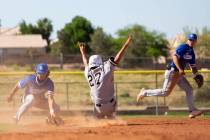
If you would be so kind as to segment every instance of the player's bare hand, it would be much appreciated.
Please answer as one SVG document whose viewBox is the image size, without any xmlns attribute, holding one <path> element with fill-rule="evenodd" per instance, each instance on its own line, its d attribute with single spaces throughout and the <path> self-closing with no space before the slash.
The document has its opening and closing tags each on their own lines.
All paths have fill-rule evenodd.
<svg viewBox="0 0 210 140">
<path fill-rule="evenodd" d="M 7 102 L 11 102 L 13 99 L 13 97 L 11 95 L 7 98 Z"/>
<path fill-rule="evenodd" d="M 78 42 L 78 46 L 81 47 L 85 47 L 85 43 L 83 42 Z"/>
<path fill-rule="evenodd" d="M 56 117 L 55 113 L 53 109 L 52 110 L 51 108 L 50 113 L 51 118 L 55 118 Z"/>
<path fill-rule="evenodd" d="M 81 42 L 78 42 L 78 46 L 79 46 L 81 52 L 85 52 L 85 43 Z"/>
<path fill-rule="evenodd" d="M 130 43 L 132 40 L 132 35 L 130 34 L 127 39 L 126 44 L 130 44 Z"/>
</svg>

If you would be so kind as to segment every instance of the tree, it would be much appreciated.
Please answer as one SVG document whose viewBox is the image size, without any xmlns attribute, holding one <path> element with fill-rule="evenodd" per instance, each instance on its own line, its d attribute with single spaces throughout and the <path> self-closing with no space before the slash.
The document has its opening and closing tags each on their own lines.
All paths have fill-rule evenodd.
<svg viewBox="0 0 210 140">
<path fill-rule="evenodd" d="M 77 47 L 77 42 L 90 42 L 91 38 L 91 36 L 94 32 L 94 28 L 92 26 L 90 20 L 89 22 L 86 18 L 79 16 L 77 16 L 73 18 L 71 22 L 66 24 L 64 28 L 59 31 L 58 32 L 58 37 L 61 42 L 63 51 L 61 52 L 65 53 L 69 53 L 73 54 L 75 53 L 79 53 L 79 49 Z M 89 52 L 90 50 L 88 45 L 88 47 L 87 46 Z"/>
<path fill-rule="evenodd" d="M 50 54 L 55 56 L 59 56 L 61 52 L 61 42 L 60 41 L 56 41 L 56 42 L 51 43 L 50 48 L 51 52 L 50 50 Z"/>
<path fill-rule="evenodd" d="M 42 18 L 44 19 L 39 19 L 37 22 L 37 28 L 38 32 L 42 35 L 42 38 L 46 40 L 49 47 L 50 43 L 50 37 L 53 30 L 53 28 L 52 21 L 46 18 Z"/>
<path fill-rule="evenodd" d="M 210 29 L 206 27 L 203 27 L 201 31 L 196 33 L 198 34 L 198 41 L 195 48 L 195 52 L 197 57 L 202 59 L 203 58 L 209 58 L 210 54 Z"/>
<path fill-rule="evenodd" d="M 130 32 L 133 36 L 133 41 L 132 46 L 134 46 L 129 48 L 134 49 L 132 54 L 138 57 L 140 56 L 143 57 L 153 57 L 157 58 L 159 56 L 167 56 L 167 40 L 165 39 L 165 35 L 161 33 L 159 33 L 155 31 L 149 32 L 151 31 L 147 31 L 145 27 L 140 25 L 133 25 L 133 26 L 122 29 L 118 31 L 118 34 L 119 38 L 123 38 L 127 37 Z"/>
<path fill-rule="evenodd" d="M 198 58 L 209 58 L 210 54 L 210 29 L 208 27 L 204 27 L 200 30 L 196 29 L 198 28 L 192 29 L 188 28 L 190 27 L 185 27 L 183 30 L 184 35 L 186 36 L 191 33 L 196 33 L 198 36 L 198 43 L 197 41 L 196 47 L 194 47 L 197 59 Z"/>
<path fill-rule="evenodd" d="M 34 25 L 30 24 L 27 24 L 24 20 L 19 24 L 20 28 L 20 32 L 23 34 L 39 34 L 38 31 L 38 30 Z"/>
<path fill-rule="evenodd" d="M 99 54 L 105 56 L 110 56 L 112 53 L 113 41 L 112 41 L 113 39 L 111 35 L 107 35 L 103 30 L 101 27 L 97 27 L 95 30 L 94 34 L 91 37 L 90 47 L 92 51 L 96 54 Z"/>
<path fill-rule="evenodd" d="M 167 47 L 168 43 L 166 39 L 164 34 L 156 32 L 157 31 L 147 31 L 147 30 L 144 26 L 138 25 L 134 25 L 118 30 L 117 34 L 120 37 L 115 40 L 115 50 L 119 50 L 120 44 L 127 38 L 128 34 L 132 34 L 133 38 L 133 40 L 127 52 L 126 58 L 127 58 L 125 65 L 126 64 L 130 64 L 130 65 L 134 64 L 138 64 L 141 60 L 138 58 L 143 57 L 150 57 L 154 59 L 156 63 L 156 61 L 159 56 L 167 56 Z"/>
<path fill-rule="evenodd" d="M 50 41 L 50 37 L 53 30 L 53 28 L 52 21 L 47 18 L 42 18 L 44 19 L 40 19 L 38 20 L 36 25 L 28 24 L 23 20 L 19 25 L 20 25 L 20 30 L 22 34 L 41 34 L 42 38 L 46 40 L 48 45 L 47 48 L 47 52 L 51 51 L 49 49 Z"/>
</svg>

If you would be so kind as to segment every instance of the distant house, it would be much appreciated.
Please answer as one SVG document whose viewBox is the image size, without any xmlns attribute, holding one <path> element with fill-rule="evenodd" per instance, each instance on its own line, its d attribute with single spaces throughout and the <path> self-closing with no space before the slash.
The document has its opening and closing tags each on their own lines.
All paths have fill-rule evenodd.
<svg viewBox="0 0 210 140">
<path fill-rule="evenodd" d="M 12 35 L 4 36 L 0 35 L 0 55 L 27 55 L 28 53 L 39 54 L 45 54 L 45 48 L 47 45 L 46 41 L 42 39 L 41 35 L 18 35 L 10 36 Z"/>
<path fill-rule="evenodd" d="M 20 27 L 18 26 L 16 26 L 12 28 L 0 28 L 0 35 L 20 35 L 21 34 L 20 29 Z"/>
<path fill-rule="evenodd" d="M 44 39 L 43 40 L 41 35 L 21 35 L 19 30 L 19 26 L 17 26 L 17 27 L 9 29 L 1 28 L 0 33 L 0 56 L 19 55 L 26 55 L 31 54 L 31 55 L 35 54 L 42 55 L 46 53 L 45 48 L 47 46 L 47 42 Z"/>
</svg>

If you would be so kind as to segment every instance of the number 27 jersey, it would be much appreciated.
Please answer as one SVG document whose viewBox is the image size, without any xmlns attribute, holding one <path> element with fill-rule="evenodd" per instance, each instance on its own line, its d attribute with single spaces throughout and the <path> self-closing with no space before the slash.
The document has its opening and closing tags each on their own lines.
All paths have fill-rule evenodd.
<svg viewBox="0 0 210 140">
<path fill-rule="evenodd" d="M 114 96 L 114 71 L 116 64 L 112 59 L 107 60 L 109 61 L 104 62 L 104 64 L 92 70 L 87 66 L 85 69 L 85 76 L 89 84 L 91 95 L 92 100 L 97 103 L 102 103 L 109 102 Z"/>
</svg>

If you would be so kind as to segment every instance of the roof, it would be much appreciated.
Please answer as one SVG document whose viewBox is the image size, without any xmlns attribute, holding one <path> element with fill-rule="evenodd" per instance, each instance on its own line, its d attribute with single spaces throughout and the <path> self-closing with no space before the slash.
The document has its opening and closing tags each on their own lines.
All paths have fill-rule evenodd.
<svg viewBox="0 0 210 140">
<path fill-rule="evenodd" d="M 17 35 L 21 34 L 20 30 L 20 26 L 16 26 L 12 28 L 1 28 L 0 31 L 0 35 Z"/>
<path fill-rule="evenodd" d="M 43 40 L 41 35 L 0 35 L 0 48 L 42 48 L 46 46 L 47 46 L 47 42 L 44 39 Z"/>
</svg>

